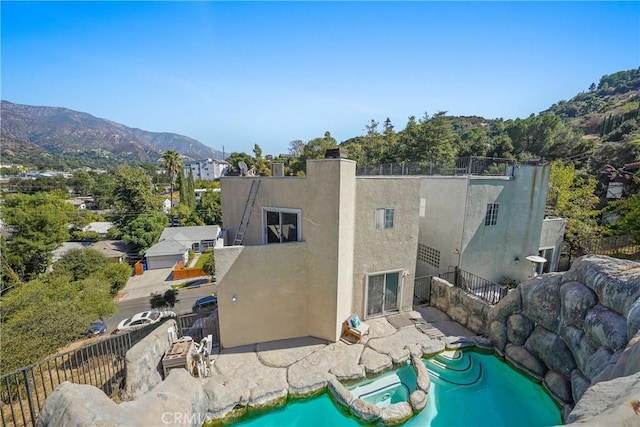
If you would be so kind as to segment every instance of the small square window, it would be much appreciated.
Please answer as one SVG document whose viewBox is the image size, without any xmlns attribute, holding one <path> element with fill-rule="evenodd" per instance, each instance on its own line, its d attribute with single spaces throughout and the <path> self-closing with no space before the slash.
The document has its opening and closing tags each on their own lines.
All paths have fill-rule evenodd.
<svg viewBox="0 0 640 427">
<path fill-rule="evenodd" d="M 394 218 L 394 208 L 381 208 L 376 210 L 375 214 L 376 229 L 384 229 L 393 228 Z"/>
<path fill-rule="evenodd" d="M 485 226 L 492 226 L 497 224 L 497 220 L 499 204 L 495 203 L 491 203 L 487 204 L 487 209 L 485 219 Z"/>
</svg>

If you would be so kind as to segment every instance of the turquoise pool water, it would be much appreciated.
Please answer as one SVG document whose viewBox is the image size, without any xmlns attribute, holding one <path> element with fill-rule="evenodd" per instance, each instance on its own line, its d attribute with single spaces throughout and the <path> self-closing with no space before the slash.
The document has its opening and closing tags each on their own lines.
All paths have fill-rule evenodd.
<svg viewBox="0 0 640 427">
<path fill-rule="evenodd" d="M 405 426 L 460 427 L 479 426 L 496 427 L 525 426 L 538 427 L 562 424 L 560 410 L 542 386 L 494 356 L 470 351 L 462 353 L 463 357 L 451 360 L 435 359 L 425 359 L 424 363 L 428 367 L 432 381 L 427 407 L 403 425 Z M 325 393 L 315 398 L 290 402 L 285 407 L 233 423 L 237 426 L 264 426 L 271 427 L 294 426 L 304 427 L 313 426 L 360 426 L 364 424 L 350 416 Z"/>
</svg>

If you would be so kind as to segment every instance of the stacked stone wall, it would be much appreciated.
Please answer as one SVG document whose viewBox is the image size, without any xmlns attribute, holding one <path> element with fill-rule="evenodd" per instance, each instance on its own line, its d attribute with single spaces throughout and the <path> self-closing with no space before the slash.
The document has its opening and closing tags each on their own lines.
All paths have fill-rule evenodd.
<svg viewBox="0 0 640 427">
<path fill-rule="evenodd" d="M 474 295 L 470 294 L 459 288 L 455 287 L 444 279 L 433 277 L 431 283 L 430 305 L 434 306 L 448 315 L 453 320 L 468 328 L 470 330 L 480 335 L 485 334 L 489 311 L 491 307 L 488 303 Z"/>
</svg>

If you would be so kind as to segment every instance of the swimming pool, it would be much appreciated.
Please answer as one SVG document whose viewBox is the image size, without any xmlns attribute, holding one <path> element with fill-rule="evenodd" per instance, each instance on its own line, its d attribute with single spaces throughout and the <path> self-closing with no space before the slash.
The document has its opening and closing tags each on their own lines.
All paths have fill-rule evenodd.
<svg viewBox="0 0 640 427">
<path fill-rule="evenodd" d="M 440 356 L 423 360 L 429 371 L 431 382 L 429 397 L 426 408 L 403 425 L 409 426 L 465 426 L 522 426 L 539 427 L 562 424 L 560 410 L 542 386 L 493 355 L 472 351 L 446 353 Z M 239 426 L 265 426 L 270 427 L 293 426 L 363 426 L 325 393 L 312 399 L 294 400 L 283 407 L 257 416 L 250 416 L 233 424 Z"/>
</svg>

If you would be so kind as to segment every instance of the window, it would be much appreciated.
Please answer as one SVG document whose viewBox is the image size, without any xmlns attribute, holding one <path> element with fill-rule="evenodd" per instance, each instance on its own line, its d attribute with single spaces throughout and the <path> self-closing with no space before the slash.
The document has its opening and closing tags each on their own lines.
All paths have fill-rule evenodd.
<svg viewBox="0 0 640 427">
<path fill-rule="evenodd" d="M 200 243 L 198 242 L 194 242 L 192 245 L 192 250 L 198 252 L 200 251 Z"/>
<path fill-rule="evenodd" d="M 376 210 L 375 215 L 376 229 L 384 229 L 393 228 L 394 218 L 394 209 L 390 208 L 381 208 Z"/>
<path fill-rule="evenodd" d="M 485 219 L 485 226 L 490 226 L 495 225 L 497 224 L 497 220 L 499 204 L 495 203 L 490 203 L 488 204 L 487 205 L 487 209 Z"/>
<path fill-rule="evenodd" d="M 215 243 L 217 243 L 213 240 L 203 240 L 202 243 L 202 250 L 205 251 L 208 249 L 212 249 L 215 247 Z"/>
<path fill-rule="evenodd" d="M 300 241 L 301 239 L 300 227 L 301 223 L 301 211 L 297 209 L 264 208 L 263 212 L 264 230 L 265 230 L 264 239 L 264 243 L 282 243 Z"/>
</svg>

